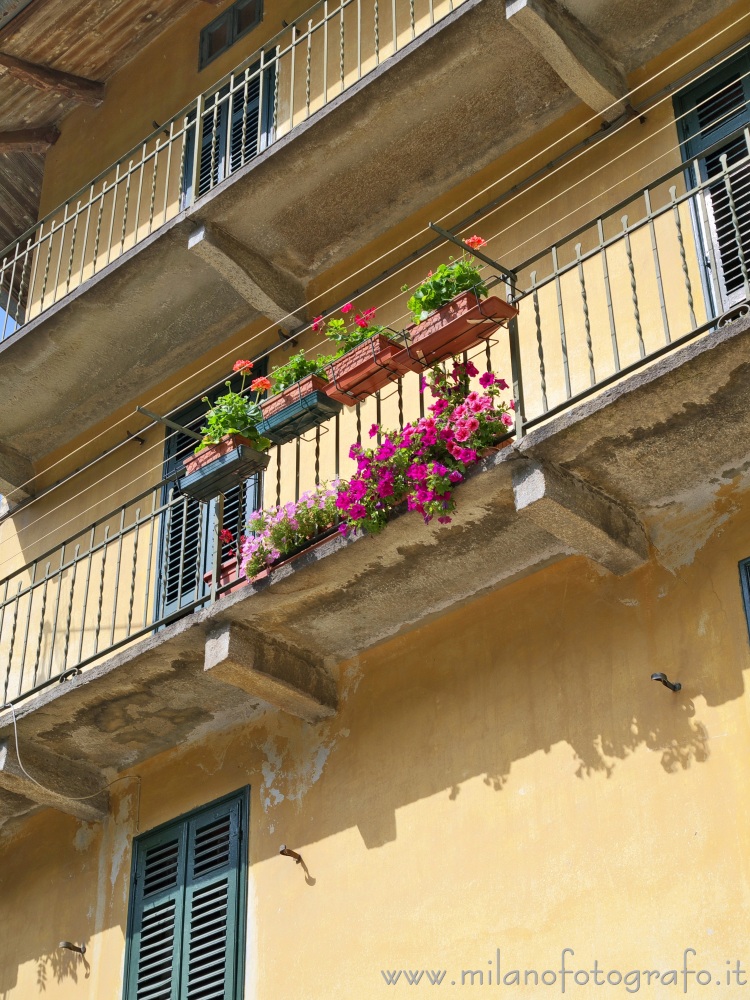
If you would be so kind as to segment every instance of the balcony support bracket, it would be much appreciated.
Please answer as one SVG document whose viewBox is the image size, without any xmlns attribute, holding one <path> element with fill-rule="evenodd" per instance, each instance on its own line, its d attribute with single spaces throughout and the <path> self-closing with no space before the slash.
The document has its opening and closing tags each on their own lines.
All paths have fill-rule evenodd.
<svg viewBox="0 0 750 1000">
<path fill-rule="evenodd" d="M 33 482 L 35 473 L 31 462 L 23 455 L 11 448 L 0 443 L 0 493 L 6 500 L 10 509 L 34 495 Z"/>
<path fill-rule="evenodd" d="M 623 575 L 643 565 L 648 560 L 648 544 L 645 532 L 639 522 L 619 504 L 583 481 L 559 468 L 529 458 L 515 464 L 513 472 L 514 501 L 517 512 L 561 541 L 575 553 L 586 556 L 616 575 Z"/>
<path fill-rule="evenodd" d="M 100 791 L 106 780 L 98 773 L 78 762 L 73 762 L 58 756 L 40 747 L 21 746 L 23 770 L 20 766 L 12 740 L 0 740 L 0 788 L 14 795 L 20 795 L 40 807 L 50 807 L 85 821 L 98 822 L 106 818 L 108 811 L 108 795 L 106 791 Z M 26 771 L 36 780 L 32 782 Z"/>
<path fill-rule="evenodd" d="M 617 64 L 604 52 L 585 26 L 567 11 L 555 0 L 506 0 L 506 19 L 520 31 L 578 97 L 593 110 L 601 114 L 607 123 L 614 122 L 629 110 L 626 98 L 628 87 L 623 73 Z"/>
<path fill-rule="evenodd" d="M 205 648 L 205 671 L 219 680 L 234 686 L 280 710 L 314 724 L 335 714 L 337 703 L 335 684 L 332 677 L 321 662 L 259 635 L 233 622 L 225 622 L 207 637 Z"/>
<path fill-rule="evenodd" d="M 302 308 L 304 301 L 304 291 L 300 283 L 290 275 L 282 272 L 260 256 L 223 231 L 214 227 L 202 226 L 188 238 L 188 248 L 208 264 L 256 310 L 287 330 L 295 331 L 304 325 L 304 320 L 293 314 Z"/>
</svg>

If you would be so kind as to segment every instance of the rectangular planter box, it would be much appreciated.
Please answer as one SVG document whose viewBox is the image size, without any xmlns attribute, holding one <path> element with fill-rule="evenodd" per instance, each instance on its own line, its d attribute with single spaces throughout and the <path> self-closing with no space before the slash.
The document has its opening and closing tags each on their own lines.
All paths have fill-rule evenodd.
<svg viewBox="0 0 750 1000">
<path fill-rule="evenodd" d="M 379 333 L 336 360 L 327 368 L 329 380 L 324 391 L 328 396 L 348 406 L 352 406 L 409 371 L 419 371 L 422 366 L 397 343 Z"/>
<path fill-rule="evenodd" d="M 495 295 L 480 301 L 474 291 L 469 290 L 458 296 L 419 324 L 409 327 L 410 345 L 403 352 L 427 367 L 474 347 L 482 341 L 489 339 L 499 326 L 503 326 L 518 313 L 518 309 Z"/>
<path fill-rule="evenodd" d="M 236 555 L 222 562 L 219 576 L 218 587 L 223 587 L 232 583 L 221 595 L 233 593 L 241 587 L 246 585 L 248 581 L 244 576 L 239 576 L 239 565 Z M 203 575 L 203 579 L 206 585 L 210 588 L 213 578 L 213 573 L 209 572 Z"/>
<path fill-rule="evenodd" d="M 326 395 L 327 380 L 311 374 L 282 392 L 261 403 L 264 419 L 258 426 L 259 433 L 268 438 L 275 444 L 280 445 L 296 438 L 329 419 L 341 410 L 342 404 Z"/>
<path fill-rule="evenodd" d="M 209 500 L 227 491 L 255 474 L 264 470 L 270 462 L 270 456 L 256 451 L 247 439 L 239 435 L 228 435 L 218 444 L 209 446 L 197 455 L 190 456 L 183 461 L 187 474 L 180 479 L 180 489 L 186 495 L 199 500 Z"/>
</svg>

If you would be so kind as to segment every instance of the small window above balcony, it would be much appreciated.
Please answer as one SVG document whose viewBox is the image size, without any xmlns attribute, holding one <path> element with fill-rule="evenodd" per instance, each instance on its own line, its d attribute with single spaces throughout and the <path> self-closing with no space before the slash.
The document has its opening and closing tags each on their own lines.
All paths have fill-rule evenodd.
<svg viewBox="0 0 750 1000">
<path fill-rule="evenodd" d="M 234 4 L 211 22 L 200 33 L 199 70 L 203 69 L 211 62 L 226 51 L 237 41 L 261 22 L 263 13 L 262 0 L 237 0 Z"/>
</svg>

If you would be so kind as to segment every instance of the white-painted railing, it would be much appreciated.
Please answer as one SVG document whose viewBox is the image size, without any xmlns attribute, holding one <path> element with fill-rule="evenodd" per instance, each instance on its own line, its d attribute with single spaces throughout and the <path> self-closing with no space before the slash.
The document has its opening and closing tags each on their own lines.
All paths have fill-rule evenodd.
<svg viewBox="0 0 750 1000">
<path fill-rule="evenodd" d="M 301 123 L 305 121 L 453 11 L 462 0 L 321 0 L 233 71 L 190 104 L 0 253 L 0 341 L 7 338 L 160 228 Z"/>
</svg>

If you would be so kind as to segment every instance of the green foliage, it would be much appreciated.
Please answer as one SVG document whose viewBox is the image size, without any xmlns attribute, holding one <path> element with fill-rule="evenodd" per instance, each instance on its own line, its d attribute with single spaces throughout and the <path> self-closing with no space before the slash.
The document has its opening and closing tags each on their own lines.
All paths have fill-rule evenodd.
<svg viewBox="0 0 750 1000">
<path fill-rule="evenodd" d="M 206 446 L 219 443 L 224 436 L 231 434 L 240 434 L 252 442 L 254 448 L 259 451 L 265 451 L 271 446 L 271 442 L 258 434 L 257 424 L 263 418 L 258 401 L 232 390 L 231 383 L 227 380 L 226 385 L 229 390 L 226 394 L 218 398 L 207 414 L 205 423 L 200 429 L 203 440 L 195 450 L 196 454 L 203 450 Z M 204 401 L 208 403 L 208 398 L 204 396 Z"/>
<path fill-rule="evenodd" d="M 481 277 L 480 268 L 476 265 L 475 258 L 465 255 L 449 264 L 442 264 L 414 291 L 407 304 L 415 323 L 419 324 L 433 312 L 447 304 L 458 295 L 465 291 L 473 289 L 479 297 L 486 297 L 488 290 Z M 403 291 L 407 291 L 409 286 L 403 286 Z"/>
<path fill-rule="evenodd" d="M 327 378 L 324 368 L 331 361 L 330 357 L 320 355 L 313 359 L 307 359 L 303 350 L 296 354 L 291 356 L 284 365 L 274 367 L 271 372 L 274 393 L 278 394 L 309 375 L 316 375 L 324 379 Z"/>
</svg>

